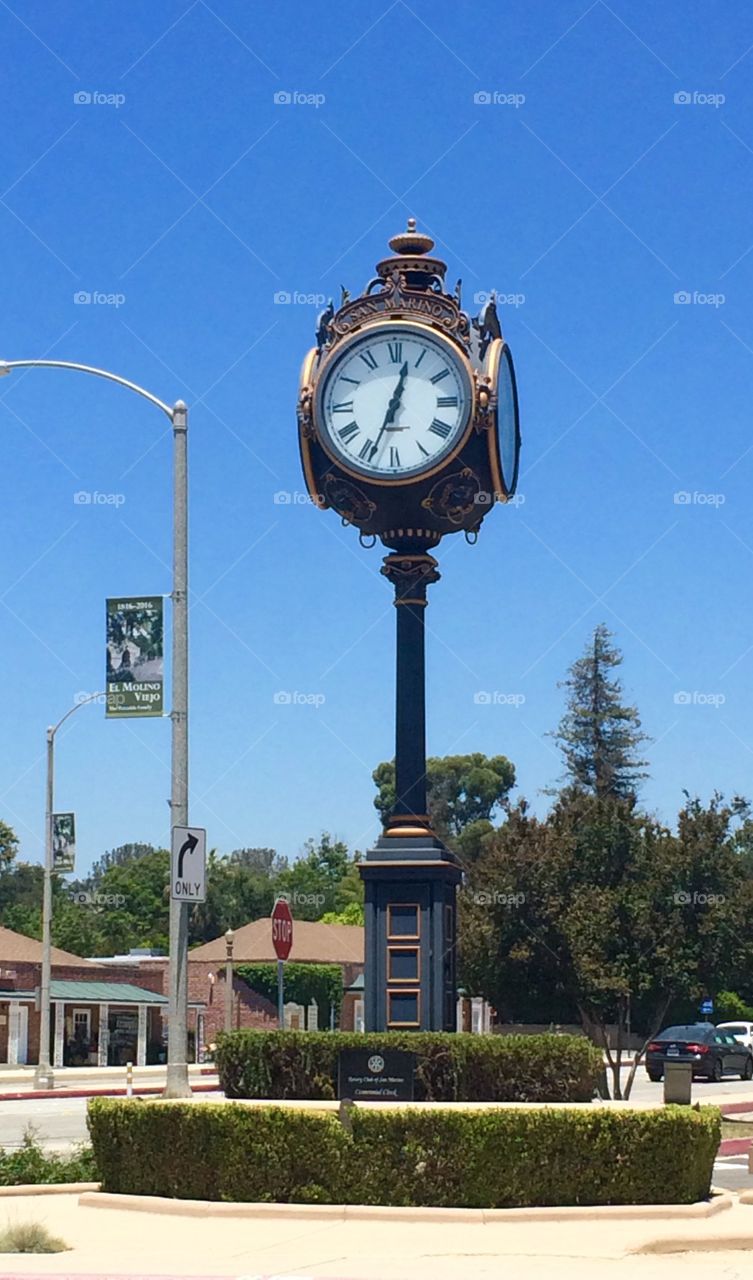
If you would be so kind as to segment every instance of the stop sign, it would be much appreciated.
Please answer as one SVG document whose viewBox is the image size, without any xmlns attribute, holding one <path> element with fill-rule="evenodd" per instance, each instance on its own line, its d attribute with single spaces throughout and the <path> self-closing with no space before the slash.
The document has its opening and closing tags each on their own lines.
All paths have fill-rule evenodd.
<svg viewBox="0 0 753 1280">
<path fill-rule="evenodd" d="M 272 942 L 278 959 L 283 961 L 287 959 L 291 951 L 293 939 L 293 919 L 288 902 L 280 897 L 275 903 L 271 914 L 272 928 Z"/>
</svg>

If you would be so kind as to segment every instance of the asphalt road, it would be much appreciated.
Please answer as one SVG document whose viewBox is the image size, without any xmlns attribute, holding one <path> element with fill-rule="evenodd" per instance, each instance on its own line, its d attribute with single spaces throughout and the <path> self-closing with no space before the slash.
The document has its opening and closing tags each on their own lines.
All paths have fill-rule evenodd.
<svg viewBox="0 0 753 1280">
<path fill-rule="evenodd" d="M 6 1150 L 18 1149 L 22 1144 L 25 1131 L 30 1128 L 34 1130 L 37 1141 L 50 1150 L 68 1150 L 80 1143 L 88 1141 L 86 1118 L 87 1098 L 46 1098 L 23 1101 L 0 1101 L 0 1147 Z M 202 1094 L 202 1098 L 222 1098 L 224 1094 L 207 1092 Z"/>
</svg>

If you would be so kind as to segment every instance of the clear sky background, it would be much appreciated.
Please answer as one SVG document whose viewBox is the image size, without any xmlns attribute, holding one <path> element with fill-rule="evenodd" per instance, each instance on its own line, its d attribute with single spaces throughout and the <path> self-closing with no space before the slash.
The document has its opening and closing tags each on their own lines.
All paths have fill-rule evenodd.
<svg viewBox="0 0 753 1280">
<path fill-rule="evenodd" d="M 394 614 L 378 548 L 361 550 L 355 531 L 304 503 L 294 418 L 298 376 L 321 299 L 361 290 L 409 214 L 431 233 L 474 314 L 474 293 L 494 288 L 512 300 L 499 307 L 518 370 L 524 443 L 519 505 L 492 511 L 474 549 L 457 536 L 440 547 L 442 581 L 432 588 L 428 620 L 429 752 L 505 752 L 516 764 L 519 789 L 541 811 L 561 766 L 548 737 L 563 711 L 559 681 L 598 621 L 607 621 L 625 654 L 624 682 L 654 740 L 644 802 L 671 823 L 686 790 L 753 793 L 753 421 L 753 9 L 745 3 L 549 0 L 259 4 L 235 0 L 57 4 L 0 4 L 3 136 L 1 356 L 73 359 L 104 366 L 191 407 L 191 816 L 220 850 L 268 844 L 291 856 L 323 828 L 364 849 L 378 835 L 370 770 L 393 752 Z M 32 371 L 0 382 L 3 447 L 0 816 L 15 826 L 27 859 L 42 856 L 45 727 L 103 681 L 105 596 L 170 592 L 170 438 L 167 420 L 128 392 L 73 374 Z M 59 738 L 56 808 L 77 811 L 81 867 L 122 842 L 167 840 L 170 721 L 111 723 L 96 706 L 75 715 Z M 75 503 L 79 492 L 120 495 L 119 503 Z M 318 695 L 317 703 L 275 703 L 278 692 Z M 274 102 L 280 92 L 320 101 Z M 111 299 L 76 303 L 79 292 Z"/>
</svg>

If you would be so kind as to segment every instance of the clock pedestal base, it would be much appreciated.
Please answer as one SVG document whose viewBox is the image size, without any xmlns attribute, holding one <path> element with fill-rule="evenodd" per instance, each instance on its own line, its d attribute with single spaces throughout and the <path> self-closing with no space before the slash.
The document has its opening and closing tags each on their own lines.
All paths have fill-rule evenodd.
<svg viewBox="0 0 753 1280">
<path fill-rule="evenodd" d="M 457 857 L 429 832 L 416 837 L 383 836 L 359 866 L 365 889 L 365 995 L 364 1010 L 366 1031 L 403 1030 L 456 1031 L 456 974 L 455 969 L 456 891 L 463 875 Z"/>
</svg>

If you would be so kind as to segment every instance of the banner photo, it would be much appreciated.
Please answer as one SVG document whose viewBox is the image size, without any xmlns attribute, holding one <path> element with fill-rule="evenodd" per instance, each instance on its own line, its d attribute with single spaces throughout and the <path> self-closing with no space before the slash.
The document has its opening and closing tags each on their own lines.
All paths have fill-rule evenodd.
<svg viewBox="0 0 753 1280">
<path fill-rule="evenodd" d="M 52 817 L 52 839 L 53 871 L 59 873 L 69 873 L 75 870 L 75 815 L 71 813 L 54 813 Z"/>
<path fill-rule="evenodd" d="M 110 598 L 106 600 L 107 652 L 106 683 L 106 716 L 110 718 L 163 715 L 164 686 L 163 596 L 150 597 Z"/>
</svg>

